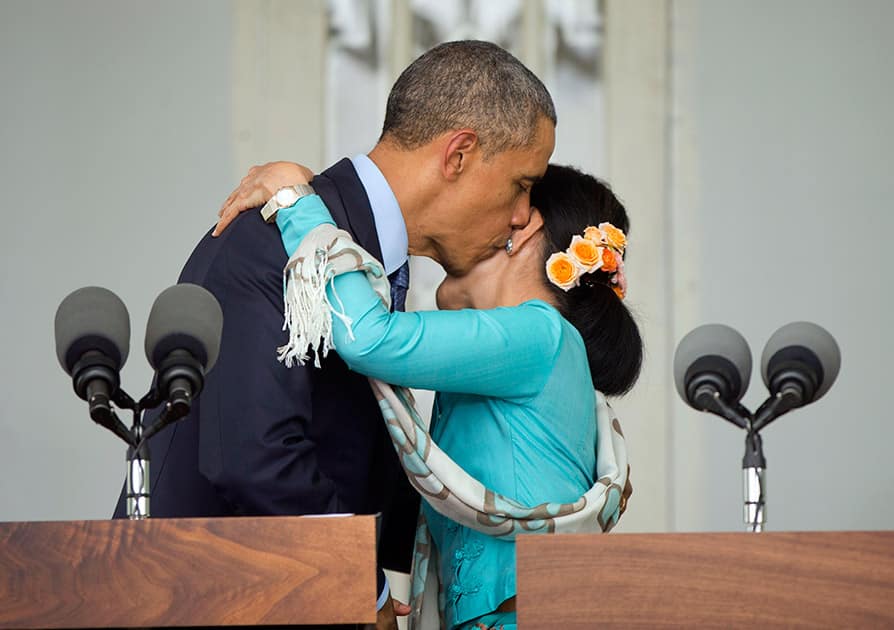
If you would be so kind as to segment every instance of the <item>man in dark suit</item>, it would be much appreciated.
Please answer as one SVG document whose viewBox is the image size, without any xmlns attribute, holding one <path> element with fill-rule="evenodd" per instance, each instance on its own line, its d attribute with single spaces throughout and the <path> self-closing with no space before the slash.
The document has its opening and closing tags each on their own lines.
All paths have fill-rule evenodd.
<svg viewBox="0 0 894 630">
<path fill-rule="evenodd" d="M 218 299 L 225 315 L 219 358 L 189 416 L 152 438 L 152 515 L 168 517 L 329 513 L 382 513 L 379 559 L 381 567 L 409 571 L 419 501 L 403 475 L 365 376 L 352 373 L 334 353 L 324 360 L 320 371 L 311 364 L 288 369 L 276 361 L 276 349 L 286 341 L 283 322 L 282 270 L 287 260 L 276 226 L 264 222 L 259 212 L 245 212 L 217 238 L 206 234 L 188 261 L 179 280 L 206 286 Z M 453 42 L 431 50 L 406 69 L 391 91 L 382 138 L 369 155 L 343 160 L 312 179 L 313 189 L 322 197 L 337 223 L 386 266 L 398 306 L 406 287 L 408 253 L 433 257 L 450 273 L 461 274 L 506 245 L 513 228 L 526 225 L 530 215 L 528 192 L 534 181 L 544 173 L 554 144 L 555 111 L 547 90 L 518 60 L 494 45 L 481 42 Z M 301 168 L 285 162 L 254 168 L 222 210 L 227 221 L 246 208 L 273 204 L 290 186 L 307 183 Z M 380 569 L 380 626 L 394 623 Z M 126 515 L 123 495 L 115 516 Z"/>
</svg>

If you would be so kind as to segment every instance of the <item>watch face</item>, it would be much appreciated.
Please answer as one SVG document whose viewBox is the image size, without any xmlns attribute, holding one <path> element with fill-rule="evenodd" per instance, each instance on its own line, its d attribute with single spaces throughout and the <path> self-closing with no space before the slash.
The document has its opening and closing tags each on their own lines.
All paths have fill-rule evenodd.
<svg viewBox="0 0 894 630">
<path fill-rule="evenodd" d="M 287 187 L 279 190 L 275 196 L 277 203 L 280 207 L 287 207 L 293 205 L 300 195 L 291 187 Z"/>
</svg>

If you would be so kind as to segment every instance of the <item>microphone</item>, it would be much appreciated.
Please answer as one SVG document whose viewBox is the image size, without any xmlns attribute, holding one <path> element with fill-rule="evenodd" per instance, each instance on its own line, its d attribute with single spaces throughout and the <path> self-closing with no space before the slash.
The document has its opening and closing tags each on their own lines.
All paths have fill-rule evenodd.
<svg viewBox="0 0 894 630">
<path fill-rule="evenodd" d="M 819 400 L 831 387 L 840 371 L 841 356 L 839 347 L 834 338 L 823 328 L 811 322 L 793 322 L 778 329 L 768 341 L 762 354 L 761 363 L 762 378 L 771 395 L 755 413 L 754 430 L 759 430 L 780 416 L 792 410 Z"/>
<path fill-rule="evenodd" d="M 144 433 L 142 439 L 146 439 L 172 421 L 188 413 L 193 399 L 202 390 L 205 375 L 212 369 L 218 357 L 223 321 L 222 310 L 216 298 L 204 288 L 193 284 L 177 284 L 163 291 L 155 300 L 148 319 L 145 340 L 145 352 L 148 360 L 156 372 L 156 386 L 158 395 L 169 404 L 168 412 Z"/>
<path fill-rule="evenodd" d="M 89 414 L 94 421 L 112 431 L 127 442 L 131 444 L 131 434 L 113 411 L 111 403 L 119 391 L 120 381 L 119 373 L 128 356 L 130 336 L 130 321 L 128 311 L 119 297 L 107 289 L 99 287 L 84 287 L 69 294 L 60 304 L 56 312 L 54 325 L 57 358 L 64 371 L 71 376 L 75 393 L 89 404 Z"/>
<path fill-rule="evenodd" d="M 750 414 L 739 402 L 747 389 L 752 367 L 751 353 L 745 338 L 731 327 L 720 324 L 707 324 L 692 330 L 679 343 L 674 356 L 674 379 L 678 393 L 685 402 L 695 409 L 716 414 L 742 428 L 746 428 Z"/>
</svg>

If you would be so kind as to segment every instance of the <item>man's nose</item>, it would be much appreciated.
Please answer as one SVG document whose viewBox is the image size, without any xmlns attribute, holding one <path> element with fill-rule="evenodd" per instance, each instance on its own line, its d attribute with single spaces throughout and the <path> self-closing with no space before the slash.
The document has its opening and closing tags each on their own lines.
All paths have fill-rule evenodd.
<svg viewBox="0 0 894 630">
<path fill-rule="evenodd" d="M 511 227 L 514 229 L 518 229 L 527 226 L 530 221 L 532 211 L 529 197 L 526 195 L 522 201 L 515 206 L 511 219 Z"/>
</svg>

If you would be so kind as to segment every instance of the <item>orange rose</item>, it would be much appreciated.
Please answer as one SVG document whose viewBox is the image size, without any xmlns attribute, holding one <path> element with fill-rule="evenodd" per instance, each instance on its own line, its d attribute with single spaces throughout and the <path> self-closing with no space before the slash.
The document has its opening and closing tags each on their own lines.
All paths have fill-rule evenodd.
<svg viewBox="0 0 894 630">
<path fill-rule="evenodd" d="M 614 226 L 610 223 L 600 223 L 599 228 L 605 235 L 605 242 L 612 247 L 622 252 L 626 247 L 627 241 L 624 232 Z"/>
<path fill-rule="evenodd" d="M 589 226 L 584 230 L 584 238 L 592 241 L 598 244 L 607 244 L 605 233 L 597 227 Z"/>
<path fill-rule="evenodd" d="M 602 266 L 602 247 L 600 247 L 592 240 L 576 235 L 572 239 L 571 244 L 568 250 L 568 254 L 575 259 L 578 264 L 584 271 L 589 272 L 594 271 Z"/>
<path fill-rule="evenodd" d="M 607 248 L 602 248 L 602 270 L 608 273 L 612 273 L 618 271 L 619 257 L 611 248 L 605 247 Z"/>
<path fill-rule="evenodd" d="M 572 257 L 565 252 L 558 252 L 551 255 L 546 262 L 546 272 L 549 279 L 552 283 L 566 291 L 578 285 L 580 273 L 580 268 Z"/>
</svg>

